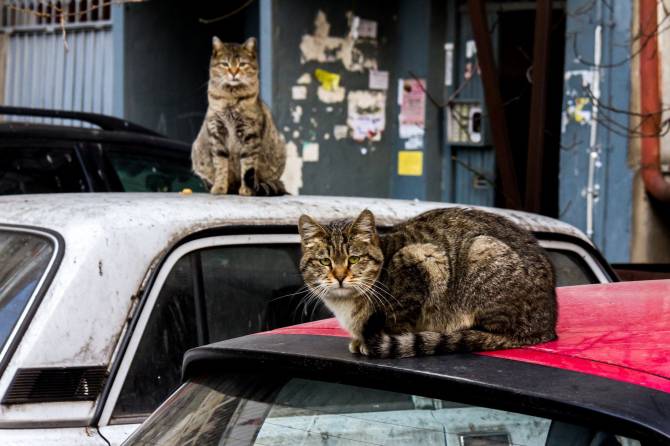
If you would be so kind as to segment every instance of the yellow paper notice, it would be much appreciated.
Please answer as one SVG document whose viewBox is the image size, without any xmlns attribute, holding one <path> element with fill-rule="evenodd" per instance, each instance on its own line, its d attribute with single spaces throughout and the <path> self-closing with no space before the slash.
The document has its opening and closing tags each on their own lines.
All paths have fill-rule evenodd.
<svg viewBox="0 0 670 446">
<path fill-rule="evenodd" d="M 398 175 L 405 176 L 421 176 L 423 171 L 423 151 L 398 151 Z"/>
<path fill-rule="evenodd" d="M 329 72 L 325 70 L 321 69 L 316 69 L 314 74 L 316 78 L 320 83 L 323 88 L 327 91 L 332 91 L 338 88 L 340 80 L 340 75 L 335 73 Z"/>
</svg>

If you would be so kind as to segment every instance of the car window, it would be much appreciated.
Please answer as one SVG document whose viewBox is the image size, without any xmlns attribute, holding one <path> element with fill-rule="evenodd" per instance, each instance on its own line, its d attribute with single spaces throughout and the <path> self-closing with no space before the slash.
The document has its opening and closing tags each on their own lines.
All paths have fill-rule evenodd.
<svg viewBox="0 0 670 446">
<path fill-rule="evenodd" d="M 258 245 L 229 246 L 202 250 L 202 262 L 209 334 L 212 342 L 218 341 L 246 334 L 328 317 L 331 315 L 317 300 L 309 298 L 298 268 L 300 249 L 298 244 L 270 244 Z"/>
<path fill-rule="evenodd" d="M 20 147 L 0 147 L 0 195 L 73 192 L 88 192 L 89 188 L 85 173 L 73 147 L 52 148 L 24 146 Z"/>
<path fill-rule="evenodd" d="M 193 281 L 189 256 L 182 258 L 174 265 L 161 290 L 150 316 L 127 375 L 114 411 L 114 417 L 144 416 L 152 412 L 180 383 L 180 369 L 184 352 L 198 345 L 196 322 Z"/>
<path fill-rule="evenodd" d="M 183 444 L 214 445 L 286 445 L 321 446 L 338 445 L 426 445 L 491 446 L 513 445 L 552 446 L 569 444 L 575 446 L 609 445 L 616 446 L 640 446 L 635 440 L 585 426 L 580 426 L 535 416 L 409 394 L 338 383 L 280 376 L 276 373 L 226 374 L 197 379 L 187 383 L 129 438 L 126 445 Z"/>
<path fill-rule="evenodd" d="M 183 257 L 174 265 L 160 292 L 136 352 L 113 413 L 113 418 L 142 418 L 150 413 L 177 388 L 180 382 L 182 357 L 186 350 L 195 346 L 257 332 L 330 316 L 325 309 L 313 301 L 306 305 L 307 295 L 302 291 L 302 280 L 297 267 L 300 248 L 295 243 L 259 245 L 223 246 L 195 251 Z M 196 289 L 202 289 L 202 296 L 197 296 Z"/>
<path fill-rule="evenodd" d="M 565 250 L 558 250 L 548 249 L 547 252 L 556 272 L 556 276 L 557 286 L 567 286 L 589 284 L 600 283 L 593 271 L 580 255 L 574 252 Z"/>
<path fill-rule="evenodd" d="M 178 192 L 188 187 L 195 192 L 206 192 L 203 183 L 191 170 L 190 154 L 186 151 L 182 153 L 170 150 L 150 150 L 108 145 L 104 147 L 108 158 L 122 185 L 125 192 Z"/>
<path fill-rule="evenodd" d="M 36 235 L 15 231 L 8 231 L 0 230 L 0 349 L 5 344 L 42 277 L 46 272 L 55 248 L 51 242 L 44 238 Z"/>
</svg>

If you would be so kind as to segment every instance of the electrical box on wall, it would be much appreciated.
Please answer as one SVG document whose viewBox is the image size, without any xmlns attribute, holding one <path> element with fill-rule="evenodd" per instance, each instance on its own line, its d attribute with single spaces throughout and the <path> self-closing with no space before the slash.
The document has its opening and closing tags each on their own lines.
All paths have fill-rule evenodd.
<svg viewBox="0 0 670 446">
<path fill-rule="evenodd" d="M 449 106 L 447 110 L 447 141 L 452 144 L 481 146 L 489 144 L 484 120 L 483 109 L 481 103 L 477 101 L 453 101 Z"/>
</svg>

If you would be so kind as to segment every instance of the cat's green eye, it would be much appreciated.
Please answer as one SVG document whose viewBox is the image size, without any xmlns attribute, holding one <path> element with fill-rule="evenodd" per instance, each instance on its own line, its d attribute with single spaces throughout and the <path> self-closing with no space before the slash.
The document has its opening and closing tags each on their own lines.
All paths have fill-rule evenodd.
<svg viewBox="0 0 670 446">
<path fill-rule="evenodd" d="M 228 67 L 229 65 L 229 63 L 227 62 L 222 62 L 221 65 L 225 67 Z"/>
<path fill-rule="evenodd" d="M 322 258 L 321 260 L 320 258 L 320 263 L 325 266 L 329 266 L 331 263 L 330 259 L 328 258 Z"/>
<path fill-rule="evenodd" d="M 244 67 L 248 65 L 248 63 L 244 62 L 240 62 L 239 65 L 240 67 Z"/>
<path fill-rule="evenodd" d="M 355 264 L 359 262 L 360 261 L 360 257 L 358 256 L 349 256 L 348 261 L 351 264 Z"/>
</svg>

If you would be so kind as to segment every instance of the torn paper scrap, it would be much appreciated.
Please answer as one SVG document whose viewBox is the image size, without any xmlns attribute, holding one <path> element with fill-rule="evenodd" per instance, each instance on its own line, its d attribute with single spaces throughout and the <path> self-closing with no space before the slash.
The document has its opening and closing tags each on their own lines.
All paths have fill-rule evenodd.
<svg viewBox="0 0 670 446">
<path fill-rule="evenodd" d="M 299 85 L 295 86 L 292 86 L 291 92 L 292 94 L 292 99 L 295 100 L 305 100 L 307 97 L 307 87 L 303 85 Z"/>
<path fill-rule="evenodd" d="M 387 71 L 369 70 L 369 88 L 373 90 L 388 90 L 389 82 L 389 72 Z"/>
<path fill-rule="evenodd" d="M 386 96 L 385 92 L 361 90 L 359 91 L 350 91 L 347 96 L 348 103 L 347 110 L 347 124 L 351 131 L 351 137 L 357 141 L 363 141 L 367 139 L 373 141 L 377 141 L 381 140 L 381 134 L 385 128 L 385 108 Z"/>
<path fill-rule="evenodd" d="M 302 158 L 303 162 L 318 162 L 319 158 L 319 144 L 315 142 L 303 142 L 302 151 Z"/>
<path fill-rule="evenodd" d="M 334 127 L 333 134 L 336 140 L 340 140 L 346 138 L 348 135 L 348 130 L 349 130 L 348 126 L 344 125 L 335 125 Z"/>
</svg>

